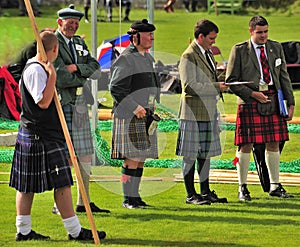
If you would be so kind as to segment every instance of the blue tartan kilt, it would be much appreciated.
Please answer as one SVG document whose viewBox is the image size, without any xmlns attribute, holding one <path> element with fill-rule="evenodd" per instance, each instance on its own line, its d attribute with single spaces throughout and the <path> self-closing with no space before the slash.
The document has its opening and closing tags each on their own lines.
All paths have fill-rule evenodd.
<svg viewBox="0 0 300 247">
<path fill-rule="evenodd" d="M 88 110 L 86 105 L 82 106 L 76 105 L 63 105 L 63 110 L 66 122 L 72 142 L 76 155 L 81 156 L 89 155 L 94 153 L 93 137 L 91 132 L 91 128 L 88 114 Z M 66 145 L 66 150 L 68 157 L 69 155 L 68 149 Z"/>
<path fill-rule="evenodd" d="M 18 133 L 12 164 L 9 186 L 12 187 L 21 192 L 28 193 L 40 193 L 47 190 L 58 189 L 73 185 L 73 180 L 70 167 L 65 153 L 64 142 L 53 142 L 45 141 L 21 127 L 20 126 Z"/>
<path fill-rule="evenodd" d="M 217 121 L 207 122 L 194 121 L 184 120 L 179 120 L 179 128 L 177 142 L 176 151 L 176 155 L 188 157 L 193 158 L 197 157 L 200 158 L 207 158 L 217 156 L 221 154 L 221 148 L 220 139 L 219 135 L 220 131 Z"/>
<path fill-rule="evenodd" d="M 131 119 L 125 119 L 114 117 L 112 135 L 112 139 L 111 158 L 115 159 L 136 158 L 151 158 L 158 159 L 157 136 L 157 129 L 152 135 L 148 135 L 146 129 L 146 118 L 141 118 L 139 119 L 135 117 Z"/>
</svg>

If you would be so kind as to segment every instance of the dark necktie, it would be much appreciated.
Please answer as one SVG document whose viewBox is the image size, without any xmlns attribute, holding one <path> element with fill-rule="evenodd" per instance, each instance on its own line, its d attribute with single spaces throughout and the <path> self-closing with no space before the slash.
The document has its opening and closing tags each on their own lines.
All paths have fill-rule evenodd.
<svg viewBox="0 0 300 247">
<path fill-rule="evenodd" d="M 271 82 L 269 67 L 267 59 L 264 51 L 264 47 L 262 46 L 257 47 L 260 49 L 260 60 L 262 68 L 263 76 L 263 81 L 268 84 Z"/>
<path fill-rule="evenodd" d="M 74 49 L 73 42 L 70 40 L 68 44 L 69 46 L 70 51 L 74 60 L 75 61 L 76 61 L 75 50 Z"/>
<path fill-rule="evenodd" d="M 209 64 L 209 65 L 213 71 L 215 71 L 215 67 L 213 65 L 209 56 L 209 53 L 206 49 L 205 53 L 206 59 Z"/>
<path fill-rule="evenodd" d="M 217 76 L 215 67 L 214 67 L 210 58 L 209 52 L 207 49 L 205 52 L 205 56 L 208 63 L 212 70 L 214 74 L 215 79 L 216 83 L 218 81 L 218 77 Z M 222 92 L 220 92 L 220 97 L 224 103 L 224 100 Z"/>
</svg>

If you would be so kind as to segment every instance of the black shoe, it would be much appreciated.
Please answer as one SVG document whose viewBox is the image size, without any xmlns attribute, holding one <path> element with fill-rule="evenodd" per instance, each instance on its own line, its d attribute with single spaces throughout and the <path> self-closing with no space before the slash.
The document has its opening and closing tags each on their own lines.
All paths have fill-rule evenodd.
<svg viewBox="0 0 300 247">
<path fill-rule="evenodd" d="M 51 238 L 49 236 L 45 236 L 37 233 L 35 231 L 31 230 L 32 231 L 28 234 L 26 235 L 20 234 L 22 233 L 17 233 L 16 236 L 15 240 L 18 241 L 35 240 L 47 240 Z"/>
<path fill-rule="evenodd" d="M 92 202 L 90 204 L 91 211 L 95 213 L 110 213 L 110 210 L 104 209 L 102 209 L 98 207 Z M 76 208 L 76 212 L 80 213 L 85 212 L 86 212 L 85 206 L 83 205 L 77 205 Z"/>
<path fill-rule="evenodd" d="M 135 197 L 135 201 L 139 206 L 144 207 L 150 207 L 152 206 L 148 204 L 141 199 L 141 197 L 137 197 L 136 199 Z"/>
<path fill-rule="evenodd" d="M 135 201 L 131 201 L 125 200 L 122 204 L 123 207 L 129 209 L 140 209 L 144 207 L 140 205 L 136 202 Z"/>
<path fill-rule="evenodd" d="M 204 200 L 208 200 L 212 203 L 228 203 L 227 198 L 219 198 L 215 192 L 214 189 L 213 191 L 209 191 L 209 192 L 210 193 L 204 194 L 201 195 Z"/>
<path fill-rule="evenodd" d="M 212 203 L 208 200 L 204 200 L 201 195 L 192 195 L 191 197 L 187 197 L 186 200 L 186 204 L 190 204 L 203 205 L 209 205 Z"/>
<path fill-rule="evenodd" d="M 130 22 L 130 19 L 128 17 L 124 17 L 123 21 L 128 22 Z"/>
<path fill-rule="evenodd" d="M 241 201 L 251 201 L 250 193 L 247 188 L 247 185 L 245 184 L 244 183 L 241 187 L 241 192 L 238 192 L 238 199 Z"/>
<path fill-rule="evenodd" d="M 275 196 L 283 198 L 293 198 L 294 196 L 290 194 L 287 194 L 285 190 L 280 183 L 279 183 L 277 188 L 269 193 L 270 196 Z"/>
<path fill-rule="evenodd" d="M 75 238 L 73 237 L 69 234 L 68 235 L 68 239 L 71 240 L 80 240 L 85 241 L 94 240 L 93 235 L 91 230 L 83 228 L 82 227 L 79 235 L 79 236 Z M 106 233 L 103 231 L 97 231 L 99 239 L 104 239 L 106 237 Z"/>
</svg>

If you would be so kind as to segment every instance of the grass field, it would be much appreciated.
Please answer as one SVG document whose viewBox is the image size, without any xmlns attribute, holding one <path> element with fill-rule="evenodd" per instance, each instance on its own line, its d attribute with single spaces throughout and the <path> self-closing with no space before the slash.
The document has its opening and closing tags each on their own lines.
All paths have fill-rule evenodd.
<svg viewBox="0 0 300 247">
<path fill-rule="evenodd" d="M 193 206 L 185 204 L 185 190 L 183 184 L 173 182 L 174 174 L 180 173 L 180 169 L 168 169 L 146 168 L 144 177 L 153 180 L 142 182 L 141 193 L 146 202 L 154 206 L 148 209 L 138 210 L 128 210 L 121 207 L 122 198 L 121 193 L 121 185 L 117 180 L 108 182 L 102 181 L 92 182 L 90 190 L 92 200 L 101 207 L 112 210 L 110 215 L 99 214 L 94 217 L 98 229 L 107 231 L 107 238 L 100 243 L 104 246 L 182 246 L 247 247 L 296 247 L 300 246 L 300 196 L 299 187 L 289 186 L 285 188 L 297 197 L 287 200 L 271 198 L 264 192 L 259 185 L 248 185 L 253 201 L 248 203 L 240 203 L 237 199 L 237 184 L 215 184 L 211 186 L 219 195 L 228 197 L 229 204 L 214 204 L 210 206 Z M 180 55 L 188 45 L 189 40 L 193 35 L 193 26 L 198 19 L 207 18 L 216 22 L 220 29 L 217 43 L 226 59 L 228 57 L 231 47 L 236 43 L 249 38 L 247 27 L 251 15 L 233 15 L 222 14 L 218 16 L 204 12 L 186 13 L 182 10 L 177 10 L 173 15 L 167 14 L 161 10 L 156 10 L 154 18 L 156 27 L 154 48 L 156 59 L 163 59 L 163 63 L 173 63 L 178 61 Z M 36 196 L 32 211 L 33 229 L 37 231 L 51 236 L 52 241 L 33 241 L 18 243 L 14 242 L 15 232 L 15 191 L 8 187 L 10 164 L 0 164 L 0 199 L 2 203 L 0 222 L 0 247 L 17 246 L 92 246 L 93 243 L 69 242 L 60 217 L 51 213 L 51 209 L 53 205 L 53 192 L 47 192 Z M 0 65 L 8 64 L 24 45 L 31 42 L 34 38 L 28 17 L 17 17 L 17 10 L 8 10 L 10 16 L 0 18 Z M 270 24 L 270 38 L 280 41 L 298 40 L 299 35 L 295 28 L 299 22 L 299 15 L 293 15 L 273 13 L 269 11 L 261 10 L 260 14 L 265 14 Z M 105 39 L 113 37 L 128 30 L 130 23 L 124 23 L 119 25 L 116 13 L 118 9 L 114 9 L 114 23 L 98 22 L 98 43 Z M 299 157 L 299 134 L 290 134 L 291 139 L 286 145 L 281 158 L 286 161 L 290 161 Z M 56 27 L 56 9 L 50 8 L 44 8 L 42 17 L 36 19 L 39 28 L 50 27 Z M 160 158 L 167 158 L 174 157 L 174 149 L 176 138 L 176 133 L 168 133 L 160 138 L 168 144 Z M 227 131 L 224 151 L 220 159 L 233 158 L 235 151 L 233 144 L 233 131 Z M 119 175 L 119 168 L 105 167 L 93 167 L 92 175 Z M 225 94 L 224 113 L 234 114 L 236 110 L 235 99 L 233 95 Z M 86 34 L 86 42 L 91 48 L 91 25 L 82 22 L 78 34 Z M 174 110 L 178 110 L 178 96 L 163 98 L 163 103 Z M 139 10 L 133 9 L 131 15 L 132 20 L 146 18 L 147 14 L 146 10 Z M 83 226 L 88 227 L 88 221 L 85 214 L 79 214 L 79 218 Z M 101 133 L 109 143 L 111 133 L 107 131 Z M 72 187 L 74 206 L 76 201 L 76 185 Z M 101 93 L 109 100 L 105 103 L 110 104 L 108 92 Z M 300 116 L 299 107 L 296 107 L 295 116 Z M 296 99 L 300 97 L 299 90 L 295 91 Z"/>
</svg>

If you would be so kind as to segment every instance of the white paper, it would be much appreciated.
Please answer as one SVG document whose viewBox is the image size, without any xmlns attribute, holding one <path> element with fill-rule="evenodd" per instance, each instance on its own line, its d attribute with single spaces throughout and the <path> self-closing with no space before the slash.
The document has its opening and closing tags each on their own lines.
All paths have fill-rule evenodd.
<svg viewBox="0 0 300 247">
<path fill-rule="evenodd" d="M 255 82 L 251 81 L 237 81 L 235 82 L 228 82 L 224 84 L 226 85 L 230 85 L 228 86 L 233 85 L 237 85 L 250 84 Z"/>
</svg>

